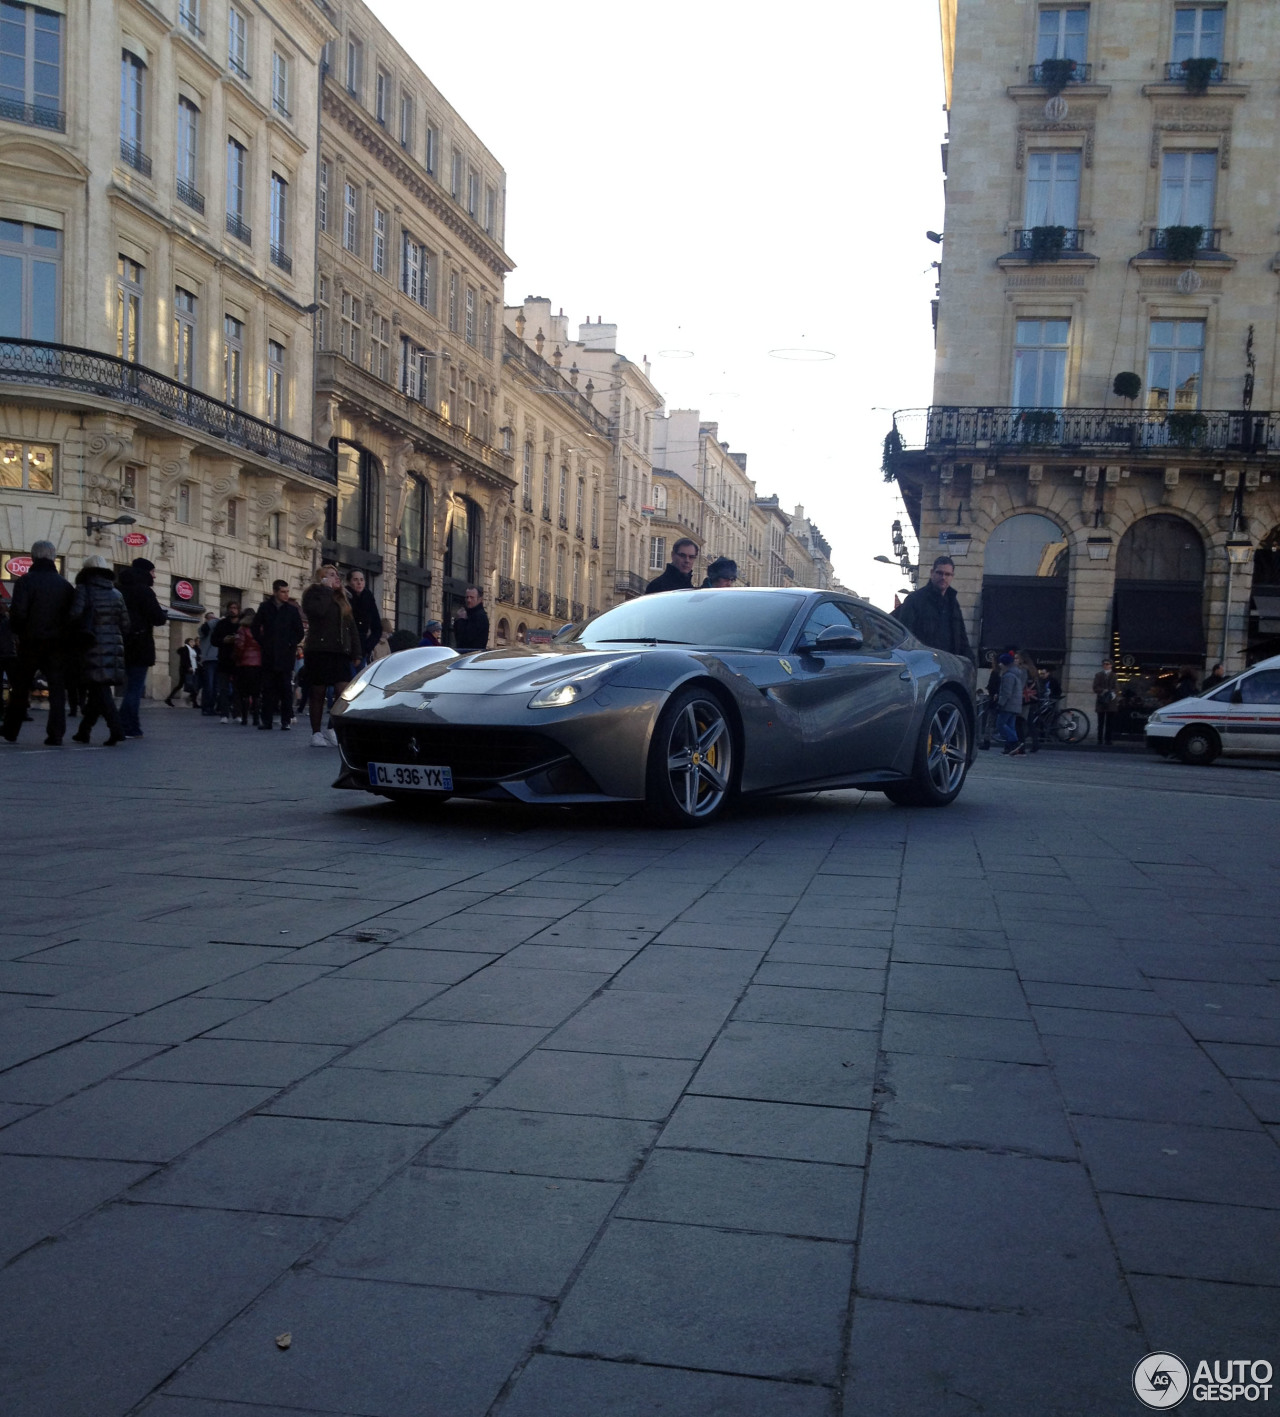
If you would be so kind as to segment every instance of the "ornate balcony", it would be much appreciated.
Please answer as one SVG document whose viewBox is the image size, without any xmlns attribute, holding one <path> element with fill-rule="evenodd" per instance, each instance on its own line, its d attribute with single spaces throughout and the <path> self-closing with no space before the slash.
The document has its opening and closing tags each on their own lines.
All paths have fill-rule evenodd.
<svg viewBox="0 0 1280 1417">
<path fill-rule="evenodd" d="M 291 258 L 281 246 L 271 245 L 269 254 L 271 263 L 286 274 L 292 274 L 293 263 Z"/>
<path fill-rule="evenodd" d="M 886 445 L 886 475 L 892 476 L 892 464 L 901 455 L 916 452 L 956 457 L 1018 451 L 1031 458 L 1038 454 L 1117 455 L 1153 454 L 1162 458 L 1177 449 L 1236 456 L 1280 456 L 1280 416 L 1270 412 L 1217 410 L 1175 411 L 1117 407 L 1045 409 L 936 406 L 897 412 Z"/>
<path fill-rule="evenodd" d="M 575 600 L 570 603 L 570 618 L 575 623 L 579 623 L 584 619 L 582 602 Z"/>
<path fill-rule="evenodd" d="M 179 200 L 200 214 L 205 213 L 205 198 L 203 194 L 182 179 L 176 179 L 176 194 Z"/>
<path fill-rule="evenodd" d="M 499 577 L 498 600 L 505 603 L 513 604 L 515 595 L 515 581 L 509 577 Z"/>
<path fill-rule="evenodd" d="M 537 593 L 537 607 L 538 613 L 545 615 L 550 615 L 551 611 L 551 597 L 549 592 L 539 589 Z"/>
<path fill-rule="evenodd" d="M 615 587 L 618 593 L 628 595 L 639 595 L 643 593 L 647 584 L 645 577 L 637 573 L 628 571 L 620 571 L 616 574 Z"/>
<path fill-rule="evenodd" d="M 546 522 L 551 523 L 551 512 L 549 506 L 543 506 L 541 510 L 541 518 Z"/>
<path fill-rule="evenodd" d="M 522 497 L 522 508 L 525 513 L 533 513 L 533 500 L 530 496 L 526 495 Z"/>
<path fill-rule="evenodd" d="M 337 484 L 335 454 L 145 367 L 83 348 L 23 339 L 1 339 L 0 344 L 0 384 L 33 386 L 100 398 L 130 409 L 143 410 L 321 481 Z"/>
<path fill-rule="evenodd" d="M 148 178 L 152 176 L 152 165 L 151 158 L 143 152 L 139 146 L 122 139 L 120 143 L 120 153 L 122 161 Z"/>
<path fill-rule="evenodd" d="M 1087 84 L 1092 82 L 1093 73 L 1092 65 L 1069 60 L 1047 60 L 1029 67 L 1028 83 L 1032 85 L 1051 86 L 1062 78 L 1066 84 Z M 1056 66 L 1063 66 L 1060 70 Z"/>
<path fill-rule="evenodd" d="M 0 120 L 15 122 L 59 132 L 65 132 L 66 122 L 65 111 L 39 104 L 27 104 L 8 99 L 0 99 Z"/>
<path fill-rule="evenodd" d="M 554 602 L 554 614 L 556 618 L 562 621 L 567 621 L 569 618 L 569 603 L 567 597 L 561 596 L 556 596 Z"/>
<path fill-rule="evenodd" d="M 568 530 L 569 524 L 567 516 L 561 513 L 558 517 L 558 523 L 559 529 L 566 531 Z"/>
<path fill-rule="evenodd" d="M 228 212 L 226 216 L 226 231 L 233 237 L 246 245 L 252 245 L 251 229 L 238 215 Z"/>
<path fill-rule="evenodd" d="M 533 596 L 533 587 L 522 582 L 518 587 L 518 604 L 520 608 L 528 609 L 532 609 L 534 601 Z"/>
<path fill-rule="evenodd" d="M 1170 61 L 1165 67 L 1165 81 L 1171 83 L 1192 83 L 1194 78 L 1191 66 L 1196 65 L 1204 75 L 1204 84 L 1222 84 L 1228 81 L 1230 65 L 1219 60 L 1212 60 L 1212 67 L 1207 59 L 1201 68 L 1201 60 Z"/>
<path fill-rule="evenodd" d="M 1221 246 L 1222 228 L 1172 226 L 1170 227 L 1149 229 L 1148 251 L 1161 253 L 1171 260 L 1186 260 L 1186 255 L 1177 248 L 1184 239 L 1191 245 L 1189 237 L 1184 238 L 1183 233 L 1200 233 L 1191 247 L 1192 258 L 1202 252 L 1220 252 Z"/>
<path fill-rule="evenodd" d="M 577 540 L 584 540 L 584 529 L 582 525 L 579 524 L 575 526 L 574 535 Z"/>
<path fill-rule="evenodd" d="M 1047 226 L 1015 230 L 1010 254 L 1027 255 L 1032 262 L 1057 260 L 1062 255 L 1077 255 L 1085 252 L 1085 231 L 1081 229 Z"/>
</svg>

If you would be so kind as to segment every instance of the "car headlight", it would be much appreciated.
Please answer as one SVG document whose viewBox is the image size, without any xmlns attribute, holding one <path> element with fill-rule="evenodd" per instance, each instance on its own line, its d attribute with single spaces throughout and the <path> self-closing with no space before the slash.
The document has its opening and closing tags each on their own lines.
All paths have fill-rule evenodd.
<svg viewBox="0 0 1280 1417">
<path fill-rule="evenodd" d="M 342 701 L 349 703 L 355 700 L 367 686 L 373 675 L 376 668 L 376 662 L 367 666 L 353 679 L 344 687 L 339 696 Z"/>
<path fill-rule="evenodd" d="M 636 657 L 629 657 L 592 666 L 577 673 L 563 677 L 540 689 L 529 701 L 528 708 L 555 708 L 567 706 L 591 696 L 620 668 Z"/>
</svg>

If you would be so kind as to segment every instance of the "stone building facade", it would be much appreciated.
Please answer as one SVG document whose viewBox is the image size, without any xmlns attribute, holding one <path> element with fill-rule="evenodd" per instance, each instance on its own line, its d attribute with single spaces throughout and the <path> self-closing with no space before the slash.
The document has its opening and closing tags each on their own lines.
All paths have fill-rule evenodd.
<svg viewBox="0 0 1280 1417">
<path fill-rule="evenodd" d="M 335 478 L 334 457 L 311 442 L 312 378 L 311 350 L 318 66 L 322 47 L 335 33 L 323 10 L 308 0 L 268 0 L 252 8 L 223 0 L 120 0 L 103 6 L 52 2 L 49 7 L 6 6 L 4 83 L 0 85 L 0 585 L 25 569 L 22 557 L 36 538 L 51 540 L 71 574 L 87 554 L 102 553 L 121 565 L 143 553 L 157 565 L 156 591 L 179 615 L 267 594 L 274 577 L 304 581 Z M 173 660 L 158 645 L 165 686 Z M 174 620 L 174 646 L 188 627 Z"/>
<path fill-rule="evenodd" d="M 337 14 L 338 36 L 325 52 L 317 179 L 316 438 L 336 448 L 338 491 L 327 512 L 323 553 L 347 569 L 364 569 L 389 625 L 417 633 L 429 618 L 442 619 L 447 640 L 468 583 L 494 594 L 498 585 L 499 530 L 514 490 L 510 441 L 500 412 L 503 278 L 512 265 L 503 250 L 506 173 L 368 7 L 351 0 Z"/>
<path fill-rule="evenodd" d="M 718 423 L 701 419 L 698 409 L 673 409 L 654 422 L 654 463 L 677 474 L 701 495 L 703 510 L 702 539 L 703 564 L 724 555 L 738 563 L 740 571 L 752 565 L 750 525 L 755 486 L 747 473 L 747 454 L 730 452 L 729 443 L 720 441 Z"/>
<path fill-rule="evenodd" d="M 1274 67 L 1280 58 L 1280 13 L 1266 0 L 1234 0 L 1227 5 L 1178 0 L 1106 0 L 1089 6 L 997 0 L 942 0 L 943 44 L 949 123 L 933 406 L 898 414 L 885 448 L 885 474 L 897 479 L 921 544 L 920 577 L 942 551 L 956 558 L 955 582 L 974 642 L 988 652 L 1016 642 L 1063 671 L 1067 692 L 1083 702 L 1102 657 L 1117 655 L 1138 700 L 1156 702 L 1184 669 L 1198 676 L 1220 659 L 1230 671 L 1280 646 L 1280 363 L 1278 358 Z"/>
</svg>

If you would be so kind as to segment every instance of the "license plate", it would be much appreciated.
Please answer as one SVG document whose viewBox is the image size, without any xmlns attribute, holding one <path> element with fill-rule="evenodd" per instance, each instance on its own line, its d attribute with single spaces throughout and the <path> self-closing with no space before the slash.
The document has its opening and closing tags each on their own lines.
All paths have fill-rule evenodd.
<svg viewBox="0 0 1280 1417">
<path fill-rule="evenodd" d="M 446 766 L 416 766 L 388 763 L 369 762 L 367 770 L 371 787 L 392 788 L 402 790 L 442 791 L 449 792 L 453 791 L 452 769 Z"/>
</svg>

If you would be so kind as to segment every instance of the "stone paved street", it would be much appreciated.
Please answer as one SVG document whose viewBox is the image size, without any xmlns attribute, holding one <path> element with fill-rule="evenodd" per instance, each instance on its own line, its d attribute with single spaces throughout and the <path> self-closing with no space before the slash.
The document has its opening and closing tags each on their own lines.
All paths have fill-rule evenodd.
<svg viewBox="0 0 1280 1417">
<path fill-rule="evenodd" d="M 846 793 L 753 805 L 705 833 L 661 833 L 617 812 L 543 815 L 454 802 L 431 820 L 328 787 L 338 760 L 298 733 L 268 736 L 158 707 L 144 714 L 145 739 L 116 749 L 42 749 L 39 720 L 0 759 L 6 838 L 0 942 L 0 1408 L 7 1417 L 643 1417 L 1083 1417 L 1140 1412 L 1130 1373 L 1154 1349 L 1195 1362 L 1280 1358 L 1280 770 L 1231 764 L 1193 770 L 1132 753 L 1056 750 L 1022 761 L 983 755 L 960 802 L 944 812 L 898 810 L 880 796 Z"/>
</svg>

